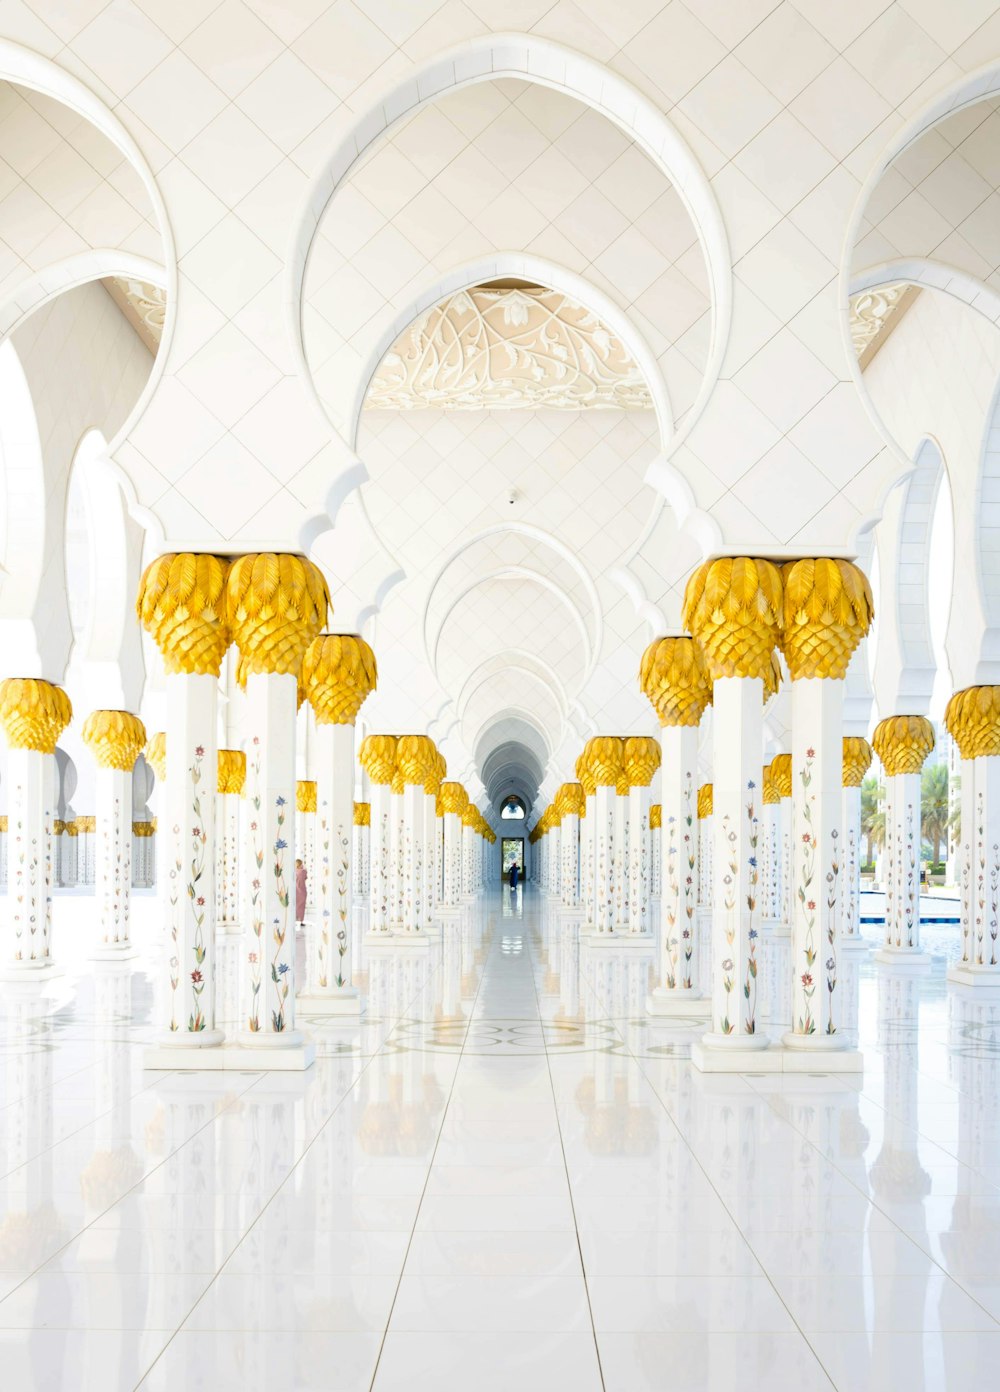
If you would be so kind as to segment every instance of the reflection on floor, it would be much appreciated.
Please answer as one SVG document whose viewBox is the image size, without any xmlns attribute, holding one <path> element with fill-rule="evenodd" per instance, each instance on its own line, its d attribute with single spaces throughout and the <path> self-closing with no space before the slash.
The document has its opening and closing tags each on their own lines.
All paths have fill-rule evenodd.
<svg viewBox="0 0 1000 1392">
<path fill-rule="evenodd" d="M 140 901 L 146 954 L 126 968 L 99 974 L 82 957 L 94 901 L 58 901 L 57 949 L 70 970 L 47 986 L 1 997 L 0 1362 L 6 1388 L 272 1392 L 308 1389 L 509 1392 L 775 1389 L 905 1392 L 994 1389 L 1000 1358 L 1000 1004 L 945 988 L 942 960 L 923 980 L 862 964 L 856 984 L 864 1077 L 700 1076 L 685 1058 L 698 1023 L 649 1023 L 643 1010 L 651 962 L 641 952 L 579 949 L 575 926 L 527 894 L 503 892 L 446 929 L 430 953 L 383 949 L 366 960 L 367 1015 L 353 1025 L 312 1023 L 320 1056 L 308 1074 L 143 1074 L 141 1044 L 151 1036 L 159 949 L 153 901 Z"/>
</svg>

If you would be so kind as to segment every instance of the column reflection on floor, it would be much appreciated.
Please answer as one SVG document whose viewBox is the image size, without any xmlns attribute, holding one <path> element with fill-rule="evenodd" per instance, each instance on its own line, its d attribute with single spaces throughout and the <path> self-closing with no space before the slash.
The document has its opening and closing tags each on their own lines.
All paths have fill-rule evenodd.
<svg viewBox="0 0 1000 1392">
<path fill-rule="evenodd" d="M 940 956 L 926 978 L 850 961 L 844 986 L 867 1067 L 863 1077 L 698 1074 L 688 1059 L 705 1019 L 650 1019 L 644 1002 L 657 977 L 658 949 L 591 947 L 556 898 L 500 886 L 452 918 L 422 952 L 357 936 L 356 978 L 369 1006 L 359 1019 L 300 1018 L 316 1045 L 317 1062 L 304 1074 L 143 1073 L 141 1052 L 155 1025 L 153 997 L 163 943 L 149 899 L 135 898 L 138 959 L 95 972 L 84 959 L 93 902 L 56 900 L 56 930 L 66 976 L 1 997 L 3 1060 L 0 1126 L 0 1345 L 11 1387 L 210 1391 L 341 1388 L 359 1392 L 577 1389 L 613 1392 L 741 1386 L 807 1389 L 986 1389 L 1000 1349 L 1000 1163 L 1000 1003 L 946 983 Z M 222 1015 L 239 1006 L 238 963 L 219 953 Z"/>
</svg>

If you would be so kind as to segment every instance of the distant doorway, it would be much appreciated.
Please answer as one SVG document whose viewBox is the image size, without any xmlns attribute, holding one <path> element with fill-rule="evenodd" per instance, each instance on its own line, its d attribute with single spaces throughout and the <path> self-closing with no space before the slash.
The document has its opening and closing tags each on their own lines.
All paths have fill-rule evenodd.
<svg viewBox="0 0 1000 1392">
<path fill-rule="evenodd" d="M 519 879 L 523 878 L 524 870 L 524 838 L 502 838 L 502 881 L 507 884 L 511 867 L 517 865 Z"/>
</svg>

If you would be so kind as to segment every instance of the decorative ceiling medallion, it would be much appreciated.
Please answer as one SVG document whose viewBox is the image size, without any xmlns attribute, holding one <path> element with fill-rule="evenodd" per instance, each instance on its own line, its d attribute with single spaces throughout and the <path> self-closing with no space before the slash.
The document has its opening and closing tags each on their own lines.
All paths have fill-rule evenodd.
<svg viewBox="0 0 1000 1392">
<path fill-rule="evenodd" d="M 421 316 L 399 337 L 380 365 L 367 394 L 366 406 L 377 409 L 409 410 L 430 408 L 458 410 L 517 408 L 578 409 L 582 408 L 651 409 L 652 402 L 643 377 L 623 344 L 593 313 L 558 291 L 537 287 L 498 288 L 481 286 L 456 293 Z"/>
<path fill-rule="evenodd" d="M 919 287 L 905 281 L 876 287 L 850 297 L 850 323 L 853 346 L 862 371 L 869 364 L 920 292 Z"/>
<path fill-rule="evenodd" d="M 161 342 L 166 310 L 166 291 L 149 283 L 123 277 L 108 277 L 101 282 L 149 351 L 155 356 Z"/>
</svg>

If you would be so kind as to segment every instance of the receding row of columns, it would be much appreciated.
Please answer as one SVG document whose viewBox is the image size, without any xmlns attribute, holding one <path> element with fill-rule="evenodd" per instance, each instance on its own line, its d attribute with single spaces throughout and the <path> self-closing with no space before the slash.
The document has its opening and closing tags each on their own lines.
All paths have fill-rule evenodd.
<svg viewBox="0 0 1000 1392">
<path fill-rule="evenodd" d="M 649 1001 L 651 1013 L 711 1013 L 711 1027 L 694 1055 L 701 1068 L 740 1067 L 739 1056 L 769 1048 L 762 1026 L 762 935 L 788 937 L 791 1028 L 761 1067 L 812 1068 L 805 1055 L 826 1054 L 824 1067 L 860 1067 L 841 1024 L 838 965 L 841 952 L 864 946 L 860 931 L 860 786 L 873 754 L 866 740 L 843 733 L 843 691 L 848 662 L 870 623 L 872 608 L 867 579 L 851 563 L 822 557 L 777 566 L 762 558 L 724 558 L 701 566 L 688 583 L 683 611 L 690 633 L 655 641 L 643 657 L 639 680 L 661 723 L 659 842 L 648 884 L 644 878 L 651 810 L 621 776 L 630 740 L 603 736 L 590 740 L 576 764 L 577 784 L 564 785 L 533 831 L 541 888 L 575 908 L 560 887 L 580 877 L 580 920 L 591 943 L 642 936 L 643 908 L 659 892 L 660 980 Z M 999 688 L 973 688 L 955 695 L 945 718 L 962 754 L 963 957 L 953 979 L 999 982 L 998 905 L 1000 885 L 1000 711 Z M 920 771 L 934 744 L 933 728 L 922 715 L 898 715 L 879 722 L 872 741 L 887 776 L 885 935 L 876 959 L 913 968 L 924 964 L 919 924 Z M 792 748 L 762 768 L 763 706 L 780 679 L 776 651 L 782 651 L 792 680 Z M 699 726 L 709 703 L 713 708 L 711 748 L 712 783 L 698 787 Z M 696 977 L 701 932 L 711 935 L 709 979 Z M 569 807 L 583 793 L 585 814 L 579 828 Z"/>
</svg>

